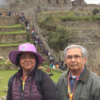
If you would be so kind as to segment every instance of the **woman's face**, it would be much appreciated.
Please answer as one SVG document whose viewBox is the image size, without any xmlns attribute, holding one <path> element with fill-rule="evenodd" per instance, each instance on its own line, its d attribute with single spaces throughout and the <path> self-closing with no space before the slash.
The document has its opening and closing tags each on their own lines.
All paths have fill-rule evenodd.
<svg viewBox="0 0 100 100">
<path fill-rule="evenodd" d="M 36 63 L 36 58 L 34 54 L 29 52 L 26 52 L 22 53 L 22 54 L 20 58 L 20 65 L 22 69 L 26 72 L 29 72 L 30 71 L 35 67 Z"/>
</svg>

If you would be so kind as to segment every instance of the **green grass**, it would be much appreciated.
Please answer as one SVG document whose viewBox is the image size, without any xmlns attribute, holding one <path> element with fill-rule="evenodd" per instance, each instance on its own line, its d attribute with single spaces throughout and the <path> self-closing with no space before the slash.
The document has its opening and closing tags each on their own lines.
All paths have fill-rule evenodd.
<svg viewBox="0 0 100 100">
<path fill-rule="evenodd" d="M 16 34 L 25 33 L 29 33 L 25 30 L 20 30 L 20 31 L 8 32 L 0 32 L 0 36 L 2 34 Z"/>
<path fill-rule="evenodd" d="M 0 44 L 0 47 L 11 46 L 19 46 L 20 44 L 27 43 L 33 43 L 31 42 L 27 41 L 22 43 L 18 43 L 6 44 Z"/>
<path fill-rule="evenodd" d="M 9 86 L 8 85 L 8 81 L 11 76 L 18 71 L 16 70 L 3 70 L 5 71 L 0 71 L 0 77 L 3 77 L 1 81 L 0 82 L 0 97 L 6 95 L 8 93 L 4 92 L 2 91 L 7 89 L 5 87 Z M 51 72 L 55 75 L 50 77 L 52 78 L 51 79 L 55 82 L 57 82 L 61 74 L 62 73 L 55 72 L 53 71 Z"/>
<path fill-rule="evenodd" d="M 53 71 L 51 72 L 55 75 L 50 77 L 52 78 L 51 79 L 55 82 L 57 82 L 62 73 L 57 72 Z"/>
<path fill-rule="evenodd" d="M 0 82 L 0 97 L 6 95 L 8 93 L 4 92 L 2 91 L 7 89 L 5 87 L 9 86 L 8 85 L 8 81 L 11 76 L 18 71 L 16 70 L 6 70 L 4 71 L 0 71 L 0 77 L 3 77 Z"/>
<path fill-rule="evenodd" d="M 14 28 L 19 27 L 24 27 L 24 25 L 20 25 L 16 24 L 18 25 L 8 26 L 0 26 L 0 28 L 13 28 L 16 27 Z"/>
</svg>

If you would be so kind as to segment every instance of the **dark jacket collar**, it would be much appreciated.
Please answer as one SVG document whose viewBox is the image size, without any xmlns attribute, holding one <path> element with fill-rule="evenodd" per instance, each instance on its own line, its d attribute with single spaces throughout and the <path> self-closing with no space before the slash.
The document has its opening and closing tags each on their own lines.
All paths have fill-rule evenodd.
<svg viewBox="0 0 100 100">
<path fill-rule="evenodd" d="M 84 72 L 80 78 L 79 81 L 80 79 L 83 83 L 87 83 L 90 75 L 90 71 L 86 68 L 88 67 L 86 67 Z M 67 77 L 70 71 L 68 69 L 67 73 Z"/>
<path fill-rule="evenodd" d="M 90 75 L 90 72 L 87 68 L 87 66 L 84 72 L 80 78 L 79 80 L 80 80 L 85 83 L 87 83 Z"/>
</svg>

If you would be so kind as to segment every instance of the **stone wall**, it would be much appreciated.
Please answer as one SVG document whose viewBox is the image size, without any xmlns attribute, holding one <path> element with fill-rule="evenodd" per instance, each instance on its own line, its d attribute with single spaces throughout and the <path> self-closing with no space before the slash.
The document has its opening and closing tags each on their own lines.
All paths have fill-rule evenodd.
<svg viewBox="0 0 100 100">
<path fill-rule="evenodd" d="M 63 25 L 68 27 L 74 31 L 74 35 L 69 41 L 69 45 L 72 44 L 78 44 L 84 46 L 88 51 L 87 67 L 98 75 L 100 76 L 100 23 L 98 22 L 87 22 L 85 21 L 81 22 L 83 21 L 75 22 L 69 21 L 63 24 Z"/>
<path fill-rule="evenodd" d="M 18 67 L 17 67 L 13 64 L 4 64 L 0 65 L 0 70 L 18 70 L 20 68 Z"/>
<path fill-rule="evenodd" d="M 85 0 L 75 0 L 74 2 L 73 0 L 73 4 L 72 2 L 73 6 L 83 6 L 87 4 L 83 1 Z"/>
<path fill-rule="evenodd" d="M 3 8 L 0 8 L 1 13 L 3 14 L 4 13 L 8 14 L 8 13 L 10 10 L 10 6 L 9 5 Z"/>
<path fill-rule="evenodd" d="M 69 28 L 82 29 L 91 29 L 89 30 L 93 29 L 92 30 L 100 29 L 100 22 L 98 21 L 93 21 L 95 22 L 91 21 L 67 21 L 63 23 L 60 23 L 64 26 L 68 27 Z M 81 35 L 82 35 L 82 34 L 81 33 Z"/>
<path fill-rule="evenodd" d="M 9 32 L 20 31 L 24 29 L 24 27 L 7 27 L 9 28 L 5 27 L 5 28 L 0 27 L 0 32 Z"/>
<path fill-rule="evenodd" d="M 0 18 L 0 26 L 8 26 L 18 24 L 19 22 L 18 16 L 9 16 L 11 17 L 5 16 L 6 17 L 2 16 Z"/>
<path fill-rule="evenodd" d="M 9 53 L 9 52 L 13 50 L 17 50 L 18 48 L 18 46 L 3 46 L 1 47 L 0 45 L 0 56 L 5 57 L 3 58 L 8 59 Z"/>
<path fill-rule="evenodd" d="M 28 0 L 26 1 L 18 0 L 14 2 L 12 2 L 10 3 L 11 11 L 15 11 L 16 8 L 16 11 L 22 11 L 31 7 L 35 9 L 37 9 L 37 7 L 40 7 L 42 10 L 42 6 L 44 9 L 44 7 L 48 8 L 49 7 L 60 7 L 58 9 L 61 7 L 68 7 L 66 8 L 71 7 L 72 7 L 72 5 L 71 0 Z M 18 6 L 19 6 L 19 7 L 18 8 Z"/>
<path fill-rule="evenodd" d="M 26 34 L 24 33 L 18 33 L 16 34 L 4 34 L 0 35 L 0 44 L 6 44 L 11 43 L 9 44 L 16 43 L 21 43 L 27 41 L 27 32 Z"/>
</svg>

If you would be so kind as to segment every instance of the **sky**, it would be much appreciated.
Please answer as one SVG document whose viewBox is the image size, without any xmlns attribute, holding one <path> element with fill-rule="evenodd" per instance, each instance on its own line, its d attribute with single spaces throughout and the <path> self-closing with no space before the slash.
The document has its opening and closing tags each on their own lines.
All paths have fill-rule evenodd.
<svg viewBox="0 0 100 100">
<path fill-rule="evenodd" d="M 100 4 L 100 0 L 83 0 L 88 4 Z M 76 0 L 72 0 L 70 1 L 74 1 Z"/>
<path fill-rule="evenodd" d="M 100 0 L 86 0 L 84 1 L 88 4 L 99 4 L 100 2 Z"/>
</svg>

